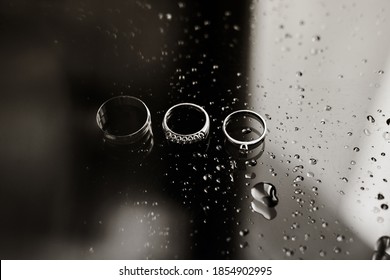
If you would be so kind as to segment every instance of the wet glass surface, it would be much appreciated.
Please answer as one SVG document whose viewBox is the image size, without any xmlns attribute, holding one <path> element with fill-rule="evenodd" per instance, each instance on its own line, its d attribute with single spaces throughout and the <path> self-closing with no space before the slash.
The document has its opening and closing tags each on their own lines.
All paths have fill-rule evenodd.
<svg viewBox="0 0 390 280">
<path fill-rule="evenodd" d="M 279 1 L 170 1 L 111 1 L 104 4 L 93 1 L 16 1 L 0 1 L 2 45 L 0 45 L 1 135 L 0 255 L 1 259 L 146 259 L 389 259 L 390 214 L 389 205 L 390 105 L 388 72 L 390 3 L 386 1 Z M 96 122 L 96 112 L 102 103 L 113 96 L 130 95 L 142 99 L 150 109 L 153 133 L 136 149 L 117 150 L 106 146 Z M 209 139 L 203 146 L 187 147 L 167 144 L 161 125 L 165 112 L 172 106 L 183 101 L 199 104 L 209 113 L 211 124 Z M 241 153 L 227 142 L 222 131 L 222 122 L 232 111 L 250 108 L 265 117 L 268 130 L 263 144 L 246 153 Z M 244 139 L 261 134 L 244 119 L 235 136 Z"/>
</svg>

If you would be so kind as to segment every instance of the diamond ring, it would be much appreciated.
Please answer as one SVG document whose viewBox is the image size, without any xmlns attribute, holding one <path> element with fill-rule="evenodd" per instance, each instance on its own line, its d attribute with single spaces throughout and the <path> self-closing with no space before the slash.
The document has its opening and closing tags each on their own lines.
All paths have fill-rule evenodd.
<svg viewBox="0 0 390 280">
<path fill-rule="evenodd" d="M 180 103 L 171 107 L 165 114 L 162 125 L 165 135 L 165 137 L 169 142 L 183 145 L 197 143 L 203 141 L 208 137 L 210 128 L 210 121 L 209 116 L 205 110 L 201 106 L 191 103 Z"/>
</svg>

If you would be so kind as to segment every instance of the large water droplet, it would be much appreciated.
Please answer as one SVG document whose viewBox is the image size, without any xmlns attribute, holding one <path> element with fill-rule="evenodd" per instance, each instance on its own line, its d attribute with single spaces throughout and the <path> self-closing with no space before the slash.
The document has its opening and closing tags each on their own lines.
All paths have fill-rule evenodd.
<svg viewBox="0 0 390 280">
<path fill-rule="evenodd" d="M 388 236 L 381 236 L 377 241 L 375 248 L 376 251 L 380 252 L 384 252 L 388 251 L 389 254 L 390 252 L 390 237 Z"/>
<path fill-rule="evenodd" d="M 268 207 L 275 207 L 278 203 L 278 199 L 276 193 L 276 187 L 269 183 L 262 182 L 257 184 L 251 189 L 251 194 L 253 198 L 259 202 L 261 202 L 267 206 Z"/>
<path fill-rule="evenodd" d="M 251 203 L 251 206 L 254 211 L 262 215 L 265 219 L 271 220 L 276 217 L 277 213 L 274 207 L 277 205 L 278 201 L 276 194 L 276 188 L 271 184 L 262 182 L 255 185 L 251 190 L 251 194 L 254 199 Z"/>
</svg>

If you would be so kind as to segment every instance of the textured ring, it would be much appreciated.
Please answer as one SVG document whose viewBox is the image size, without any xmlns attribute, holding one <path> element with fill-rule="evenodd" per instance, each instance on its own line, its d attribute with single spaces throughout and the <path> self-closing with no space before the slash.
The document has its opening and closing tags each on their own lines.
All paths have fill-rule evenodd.
<svg viewBox="0 0 390 280">
<path fill-rule="evenodd" d="M 180 103 L 171 107 L 165 114 L 162 125 L 165 134 L 165 138 L 170 142 L 183 145 L 196 143 L 204 140 L 208 137 L 210 128 L 210 121 L 209 116 L 205 110 L 201 106 L 191 103 Z M 188 134 L 184 134 L 178 133 L 174 131 L 169 127 L 168 122 L 174 114 L 176 109 L 181 108 L 179 107 L 185 108 L 194 109 L 199 112 L 203 113 L 205 117 L 205 122 L 202 128 L 198 132 Z"/>
<path fill-rule="evenodd" d="M 223 123 L 223 131 L 228 141 L 235 145 L 239 146 L 240 150 L 247 151 L 251 148 L 261 143 L 265 137 L 267 129 L 266 127 L 266 123 L 263 117 L 257 113 L 253 111 L 249 110 L 240 110 L 233 112 L 226 117 Z M 234 138 L 230 135 L 229 134 L 226 129 L 230 121 L 232 121 L 234 117 L 238 116 L 239 115 L 249 115 L 253 117 L 260 122 L 263 128 L 263 133 L 258 138 L 248 141 L 241 141 Z"/>
</svg>

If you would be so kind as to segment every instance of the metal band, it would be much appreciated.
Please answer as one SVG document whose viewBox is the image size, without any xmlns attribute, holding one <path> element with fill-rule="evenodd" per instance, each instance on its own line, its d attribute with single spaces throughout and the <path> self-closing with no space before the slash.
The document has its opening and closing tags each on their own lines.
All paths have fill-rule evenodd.
<svg viewBox="0 0 390 280">
<path fill-rule="evenodd" d="M 225 119 L 222 126 L 223 130 L 224 133 L 228 141 L 235 145 L 239 146 L 240 150 L 247 151 L 251 148 L 261 143 L 265 137 L 267 129 L 265 120 L 262 116 L 255 112 L 250 110 L 238 110 L 228 115 Z M 235 139 L 230 135 L 228 133 L 226 129 L 229 122 L 236 116 L 241 114 L 244 115 L 249 115 L 253 117 L 260 122 L 263 127 L 263 132 L 259 138 L 253 140 L 247 141 L 242 141 Z"/>
<path fill-rule="evenodd" d="M 166 113 L 163 120 L 162 127 L 164 131 L 166 139 L 173 143 L 186 145 L 184 144 L 190 144 L 202 141 L 208 137 L 210 128 L 210 121 L 209 116 L 205 110 L 201 106 L 191 103 L 179 103 L 179 104 L 172 106 Z M 179 107 L 187 107 L 192 108 L 204 114 L 205 118 L 205 123 L 201 130 L 191 134 L 181 134 L 173 131 L 168 125 L 168 121 L 172 116 L 174 114 L 174 110 Z"/>
<path fill-rule="evenodd" d="M 139 99 L 135 97 L 131 96 L 118 96 L 110 99 L 104 102 L 100 107 L 97 112 L 96 116 L 96 120 L 99 127 L 103 133 L 106 140 L 112 143 L 119 144 L 128 144 L 137 143 L 149 134 L 153 135 L 152 134 L 151 125 L 151 115 L 149 110 L 145 103 Z M 124 135 L 118 135 L 110 133 L 105 126 L 110 118 L 110 109 L 113 106 L 121 107 L 119 106 L 126 106 L 130 105 L 140 109 L 144 111 L 146 116 L 145 121 L 141 127 L 135 131 L 130 132 Z"/>
</svg>

